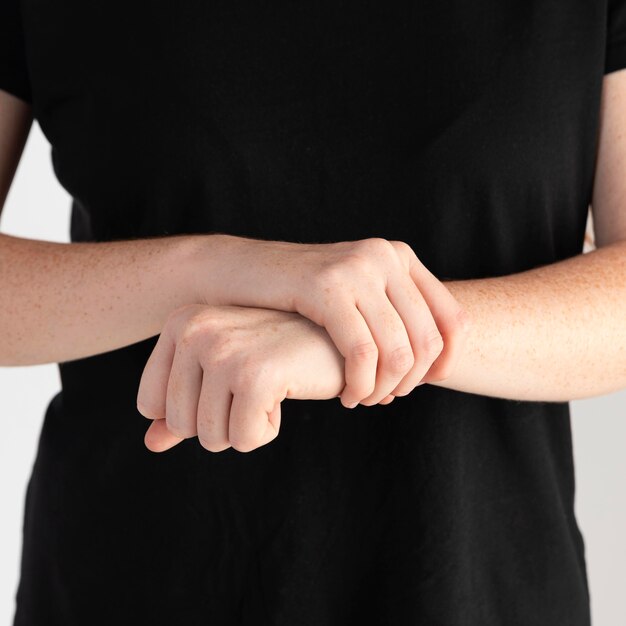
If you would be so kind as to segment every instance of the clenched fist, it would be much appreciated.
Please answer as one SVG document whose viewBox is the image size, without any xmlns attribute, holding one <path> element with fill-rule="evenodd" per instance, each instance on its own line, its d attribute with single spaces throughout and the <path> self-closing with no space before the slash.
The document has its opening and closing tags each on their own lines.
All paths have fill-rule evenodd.
<svg viewBox="0 0 626 626">
<path fill-rule="evenodd" d="M 137 407 L 142 416 L 155 420 L 145 434 L 145 445 L 154 452 L 166 450 L 186 438 L 197 436 L 203 448 L 216 452 L 232 447 L 241 452 L 247 452 L 266 444 L 278 435 L 280 424 L 280 402 L 286 398 L 303 399 L 328 399 L 337 397 L 344 385 L 344 360 L 323 328 L 296 313 L 248 307 L 187 305 L 174 310 L 169 317 L 145 366 L 138 390 Z"/>
<path fill-rule="evenodd" d="M 207 302 L 202 295 L 211 292 L 220 304 L 267 308 L 299 313 L 324 328 L 345 360 L 345 385 L 340 395 L 343 406 L 372 405 L 396 396 L 409 394 L 420 382 L 433 382 L 447 378 L 453 370 L 465 343 L 469 321 L 466 313 L 449 291 L 421 262 L 407 243 L 379 238 L 319 244 L 270 241 L 225 236 L 230 254 L 219 253 L 225 260 L 222 272 L 208 276 L 198 273 L 196 291 L 200 302 Z"/>
</svg>

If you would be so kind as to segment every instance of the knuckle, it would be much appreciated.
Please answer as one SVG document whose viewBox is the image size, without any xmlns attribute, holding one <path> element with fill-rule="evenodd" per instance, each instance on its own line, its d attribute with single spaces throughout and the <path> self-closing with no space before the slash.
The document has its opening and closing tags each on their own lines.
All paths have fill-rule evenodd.
<svg viewBox="0 0 626 626">
<path fill-rule="evenodd" d="M 251 368 L 243 366 L 238 368 L 234 374 L 231 383 L 231 391 L 238 394 L 247 392 L 255 383 L 255 374 Z"/>
<path fill-rule="evenodd" d="M 410 245 L 403 241 L 392 241 L 391 243 L 394 248 L 396 256 L 400 261 L 406 272 L 408 272 L 412 264 L 419 262 L 419 260 Z"/>
<path fill-rule="evenodd" d="M 168 431 L 173 435 L 177 437 L 182 439 L 186 439 L 195 436 L 196 433 L 195 428 L 192 428 L 191 425 L 184 423 L 173 423 L 168 419 L 166 417 L 166 422 Z"/>
<path fill-rule="evenodd" d="M 214 339 L 211 343 L 211 349 L 206 351 L 206 355 L 202 355 L 208 367 L 209 363 L 215 363 L 218 367 L 224 365 L 235 352 L 232 338 L 223 333 L 214 338 Z"/>
<path fill-rule="evenodd" d="M 263 359 L 257 359 L 249 358 L 242 362 L 237 368 L 232 381 L 231 390 L 235 393 L 245 393 L 252 390 L 265 389 L 275 389 L 280 379 L 280 374 L 277 367 L 268 363 Z"/>
<path fill-rule="evenodd" d="M 358 343 L 351 347 L 350 356 L 358 362 L 369 362 L 378 358 L 378 346 L 372 341 L 366 341 L 364 342 Z"/>
<path fill-rule="evenodd" d="M 186 323 L 182 329 L 179 338 L 179 343 L 185 346 L 196 340 L 197 336 L 204 332 L 207 328 L 208 324 L 194 315 Z"/>
<path fill-rule="evenodd" d="M 456 308 L 454 312 L 450 315 L 446 321 L 444 332 L 445 336 L 444 344 L 452 345 L 464 340 L 470 327 L 471 323 L 469 316 L 465 310 L 461 308 Z"/>
<path fill-rule="evenodd" d="M 271 390 L 272 394 L 282 392 L 286 379 L 281 369 L 276 364 L 272 364 L 264 361 L 257 369 L 256 376 L 254 383 L 256 391 L 266 391 Z"/>
<path fill-rule="evenodd" d="M 352 275 L 356 272 L 360 274 L 368 274 L 373 275 L 381 272 L 392 261 L 397 259 L 397 255 L 391 243 L 386 239 L 374 237 L 357 242 L 353 249 L 345 256 L 344 261 L 350 269 Z"/>
<path fill-rule="evenodd" d="M 436 356 L 442 352 L 444 345 L 443 339 L 437 327 L 433 327 L 424 337 L 424 352 L 431 358 Z"/>
<path fill-rule="evenodd" d="M 389 242 L 392 246 L 397 254 L 402 255 L 407 257 L 416 256 L 413 250 L 409 244 L 403 241 L 399 240 L 393 240 Z"/>
<path fill-rule="evenodd" d="M 394 374 L 401 374 L 410 370 L 415 362 L 413 351 L 411 345 L 404 345 L 393 350 L 385 359 L 385 367 Z"/>
<path fill-rule="evenodd" d="M 389 240 L 381 237 L 371 237 L 359 241 L 358 246 L 363 248 L 366 252 L 378 255 L 388 254 L 393 251 L 393 246 Z"/>
<path fill-rule="evenodd" d="M 258 364 L 253 360 L 249 358 L 239 363 L 233 374 L 231 389 L 234 393 L 245 393 L 257 383 L 258 375 Z"/>
</svg>

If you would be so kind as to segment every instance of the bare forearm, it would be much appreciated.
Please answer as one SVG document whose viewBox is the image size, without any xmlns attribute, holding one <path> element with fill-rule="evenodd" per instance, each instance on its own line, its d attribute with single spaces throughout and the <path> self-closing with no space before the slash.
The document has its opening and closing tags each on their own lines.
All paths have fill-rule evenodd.
<svg viewBox="0 0 626 626">
<path fill-rule="evenodd" d="M 509 276 L 470 280 L 444 282 L 453 295 L 470 315 L 473 323 L 469 332 L 467 346 L 452 376 L 443 381 L 432 384 L 461 391 L 512 399 L 542 401 L 564 401 L 604 394 L 626 387 L 626 243 L 622 242 L 554 263 Z"/>
<path fill-rule="evenodd" d="M 213 274 L 217 282 L 220 245 L 226 239 L 222 235 L 182 236 L 107 242 L 68 244 L 27 239 L 0 234 L 0 365 L 27 365 L 71 360 L 123 347 L 159 333 L 169 313 L 178 306 L 194 302 L 197 298 L 193 284 L 194 272 L 201 271 L 207 275 L 206 285 Z M 199 268 L 197 249 L 201 237 L 205 248 Z"/>
</svg>

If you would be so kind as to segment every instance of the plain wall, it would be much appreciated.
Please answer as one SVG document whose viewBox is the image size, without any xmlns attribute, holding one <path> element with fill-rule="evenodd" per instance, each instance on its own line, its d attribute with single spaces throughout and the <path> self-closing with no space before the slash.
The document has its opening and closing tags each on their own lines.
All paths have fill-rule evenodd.
<svg viewBox="0 0 626 626">
<path fill-rule="evenodd" d="M 585 541 L 591 592 L 594 626 L 622 626 L 626 625 L 626 472 L 626 391 L 571 403 L 573 420 L 577 490 L 577 515 Z M 50 399 L 60 388 L 57 365 L 51 364 L 26 367 L 0 368 L 0 416 L 3 435 L 0 439 L 0 497 L 2 502 L 0 544 L 0 624 L 10 624 L 13 616 L 15 591 L 17 586 L 25 489 L 30 474 L 45 409 Z M 17 236 L 58 241 L 69 241 L 69 218 L 70 198 L 55 179 L 51 166 L 49 145 L 35 122 L 0 220 L 0 232 Z"/>
</svg>

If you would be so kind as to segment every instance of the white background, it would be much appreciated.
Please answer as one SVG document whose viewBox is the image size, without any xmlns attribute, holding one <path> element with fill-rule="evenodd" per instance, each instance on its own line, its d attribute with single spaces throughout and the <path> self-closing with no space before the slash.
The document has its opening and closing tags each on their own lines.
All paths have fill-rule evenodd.
<svg viewBox="0 0 626 626">
<path fill-rule="evenodd" d="M 585 541 L 592 600 L 594 626 L 625 626 L 626 620 L 626 391 L 571 403 L 573 420 L 577 491 L 577 515 Z M 0 416 L 2 428 L 0 442 L 0 500 L 1 504 L 0 563 L 0 624 L 12 624 L 15 591 L 17 586 L 25 489 L 35 455 L 38 436 L 47 403 L 61 387 L 56 364 L 0 369 Z M 10 235 L 69 242 L 69 197 L 56 180 L 52 171 L 48 143 L 35 122 L 0 221 L 0 231 Z"/>
</svg>

